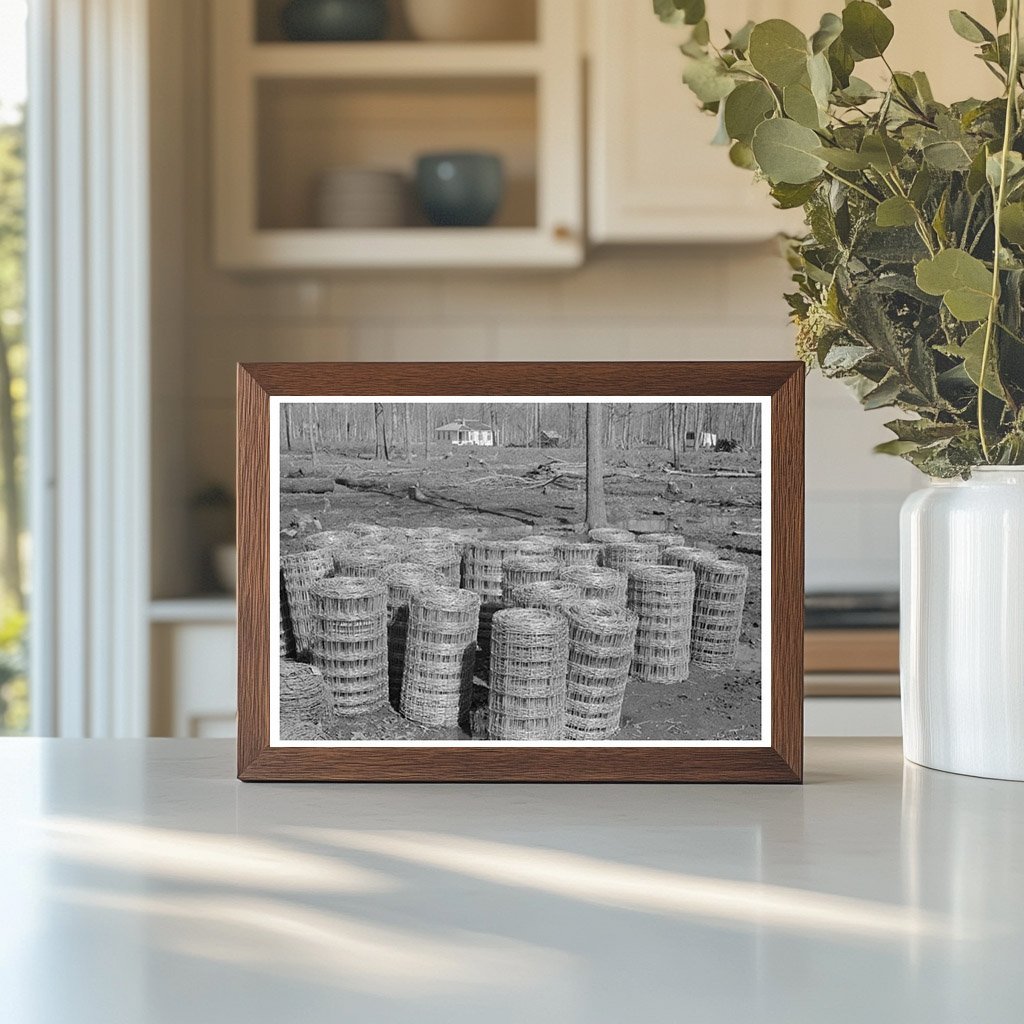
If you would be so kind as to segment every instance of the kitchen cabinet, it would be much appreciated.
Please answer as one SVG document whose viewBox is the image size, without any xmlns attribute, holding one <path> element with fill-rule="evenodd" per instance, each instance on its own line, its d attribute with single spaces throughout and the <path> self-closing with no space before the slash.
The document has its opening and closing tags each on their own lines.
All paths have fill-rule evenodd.
<svg viewBox="0 0 1024 1024">
<path fill-rule="evenodd" d="M 589 232 L 592 243 L 697 243 L 758 240 L 802 228 L 801 212 L 775 210 L 763 183 L 753 182 L 751 174 L 730 164 L 725 148 L 709 145 L 716 129 L 715 120 L 701 113 L 681 80 L 683 61 L 677 47 L 688 35 L 687 27 L 661 25 L 646 0 L 588 0 L 589 52 L 588 152 L 589 164 Z M 945 9 L 924 0 L 902 0 L 887 10 L 897 30 L 889 55 L 894 67 L 928 71 L 937 97 L 943 101 L 994 94 L 998 84 L 973 56 L 971 45 L 953 34 Z M 708 14 L 714 36 L 752 20 L 780 17 L 791 21 L 808 33 L 813 32 L 823 11 L 843 7 L 820 0 L 708 0 Z M 989 0 L 970 0 L 961 6 L 988 24 L 993 19 Z M 880 61 L 859 64 L 858 75 L 878 81 L 887 74 Z"/>
<path fill-rule="evenodd" d="M 219 0 L 211 6 L 213 109 L 212 115 L 214 246 L 217 265 L 232 270 L 370 267 L 537 267 L 578 265 L 583 257 L 582 77 L 579 6 L 565 0 L 536 0 L 535 38 L 485 42 L 422 43 L 399 30 L 393 38 L 370 42 L 291 42 L 279 35 L 276 0 Z M 313 197 L 324 174 L 337 168 L 362 168 L 398 172 L 410 179 L 420 153 L 472 149 L 496 153 L 503 159 L 507 184 L 504 201 L 494 224 L 483 228 L 430 227 L 410 200 L 404 227 L 344 229 L 319 226 Z"/>
</svg>

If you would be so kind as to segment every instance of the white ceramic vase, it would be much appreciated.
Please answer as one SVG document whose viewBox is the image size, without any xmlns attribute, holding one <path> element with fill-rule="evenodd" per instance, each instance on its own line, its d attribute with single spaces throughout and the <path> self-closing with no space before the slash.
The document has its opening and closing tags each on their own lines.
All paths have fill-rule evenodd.
<svg viewBox="0 0 1024 1024">
<path fill-rule="evenodd" d="M 901 685 L 905 757 L 917 764 L 954 773 L 1024 781 L 1024 467 L 985 467 L 976 470 L 970 480 L 938 481 L 908 497 L 901 514 Z"/>
</svg>

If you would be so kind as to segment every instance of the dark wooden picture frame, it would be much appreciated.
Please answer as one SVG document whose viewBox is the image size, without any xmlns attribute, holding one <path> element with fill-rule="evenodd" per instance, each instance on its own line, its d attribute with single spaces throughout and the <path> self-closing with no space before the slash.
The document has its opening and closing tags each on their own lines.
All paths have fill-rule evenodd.
<svg viewBox="0 0 1024 1024">
<path fill-rule="evenodd" d="M 804 369 L 800 362 L 645 362 L 641 363 L 357 363 L 239 364 L 237 377 L 238 607 L 238 778 L 245 781 L 652 782 L 793 783 L 802 781 L 803 731 Z M 271 747 L 270 736 L 270 397 L 459 395 L 483 396 L 642 396 L 646 395 L 763 397 L 770 399 L 771 527 L 771 635 L 763 641 L 771 647 L 771 737 L 765 746 L 605 746 L 599 743 L 551 747 L 494 746 L 470 743 L 440 747 L 323 746 Z"/>
</svg>

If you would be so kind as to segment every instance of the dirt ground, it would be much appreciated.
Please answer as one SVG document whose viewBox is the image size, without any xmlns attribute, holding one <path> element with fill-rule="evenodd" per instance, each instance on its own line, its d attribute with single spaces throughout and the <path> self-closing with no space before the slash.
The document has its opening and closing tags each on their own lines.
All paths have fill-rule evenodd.
<svg viewBox="0 0 1024 1024">
<path fill-rule="evenodd" d="M 651 447 L 606 453 L 606 494 L 610 524 L 648 531 L 678 531 L 688 544 L 713 549 L 750 568 L 738 666 L 728 673 L 713 673 L 693 665 L 686 684 L 669 686 L 630 681 L 617 740 L 752 740 L 761 737 L 761 516 L 759 454 L 688 451 L 681 455 L 679 472 L 671 471 L 669 452 Z M 281 554 L 300 549 L 303 538 L 316 529 L 338 529 L 353 521 L 390 527 L 470 527 L 515 535 L 533 532 L 567 535 L 583 529 L 585 506 L 582 449 L 468 448 L 432 445 L 427 459 L 421 449 L 410 459 L 377 460 L 368 452 L 321 452 L 314 471 L 310 455 L 282 454 L 281 475 L 331 476 L 337 481 L 333 494 L 281 494 Z M 476 731 L 469 720 L 459 729 L 426 729 L 409 722 L 390 709 L 343 721 L 336 739 L 473 739 Z M 484 685 L 475 688 L 474 709 L 487 700 Z M 479 683 L 485 683 L 487 666 L 479 666 Z"/>
</svg>

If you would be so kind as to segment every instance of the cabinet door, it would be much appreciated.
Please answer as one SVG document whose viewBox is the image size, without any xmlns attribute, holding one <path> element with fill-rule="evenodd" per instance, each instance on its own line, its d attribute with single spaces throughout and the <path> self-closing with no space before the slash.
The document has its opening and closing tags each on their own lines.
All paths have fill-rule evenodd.
<svg viewBox="0 0 1024 1024">
<path fill-rule="evenodd" d="M 773 209 L 765 183 L 755 183 L 750 173 L 731 165 L 726 148 L 709 144 L 716 131 L 715 120 L 700 112 L 692 95 L 680 80 L 685 61 L 677 48 L 689 31 L 687 27 L 662 25 L 648 0 L 590 0 L 590 235 L 593 242 L 705 242 L 767 238 L 781 231 L 799 230 L 801 217 Z M 727 3 L 708 3 L 713 33 L 719 37 L 724 28 L 736 29 L 748 20 L 787 16 L 805 28 L 817 23 L 817 12 L 825 8 L 821 0 L 731 0 Z M 807 7 L 804 18 L 796 8 Z"/>
</svg>

